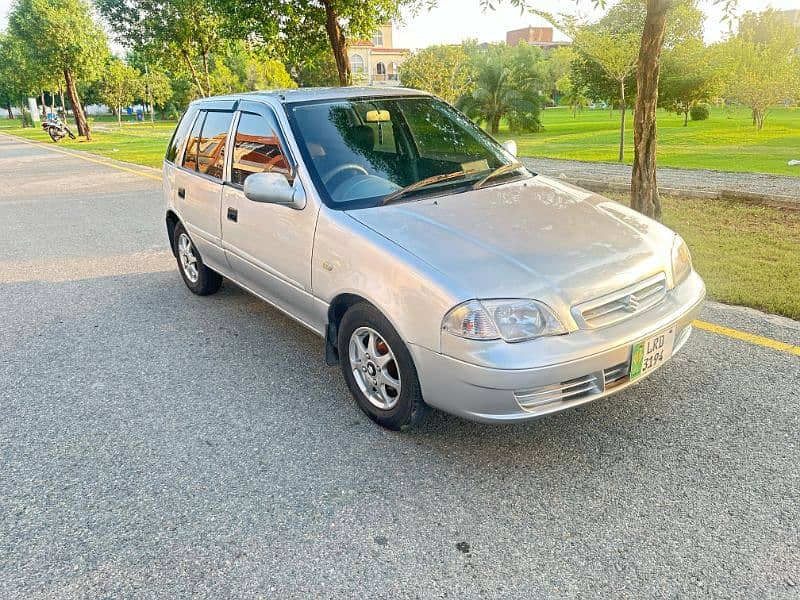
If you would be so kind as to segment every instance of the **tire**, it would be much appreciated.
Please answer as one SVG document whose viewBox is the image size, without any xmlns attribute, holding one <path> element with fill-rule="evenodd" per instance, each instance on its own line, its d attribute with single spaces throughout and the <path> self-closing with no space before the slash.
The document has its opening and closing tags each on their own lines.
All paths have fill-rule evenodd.
<svg viewBox="0 0 800 600">
<path fill-rule="evenodd" d="M 173 235 L 174 251 L 177 261 L 179 270 L 186 286 L 195 294 L 202 296 L 213 294 L 220 289 L 222 282 L 222 276 L 205 266 L 199 253 L 190 238 L 183 225 L 179 223 L 175 227 Z"/>
<path fill-rule="evenodd" d="M 343 376 L 357 404 L 368 417 L 378 424 L 390 430 L 401 431 L 410 430 L 422 422 L 429 410 L 422 397 L 418 376 L 411 356 L 405 344 L 387 319 L 373 305 L 363 302 L 350 307 L 340 323 L 337 341 Z"/>
<path fill-rule="evenodd" d="M 59 135 L 56 128 L 52 127 L 50 127 L 47 131 L 49 135 L 53 142 L 58 143 L 61 139 L 63 136 Z"/>
</svg>

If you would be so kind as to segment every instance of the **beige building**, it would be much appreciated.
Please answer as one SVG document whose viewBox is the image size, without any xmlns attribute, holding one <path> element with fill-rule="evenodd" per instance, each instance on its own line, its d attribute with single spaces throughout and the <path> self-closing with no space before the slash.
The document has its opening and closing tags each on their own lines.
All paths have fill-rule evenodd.
<svg viewBox="0 0 800 600">
<path fill-rule="evenodd" d="M 348 48 L 349 59 L 354 83 L 378 86 L 400 86 L 399 68 L 410 52 L 407 48 L 393 48 L 393 25 L 389 23 L 380 27 L 370 40 L 355 41 Z"/>
</svg>

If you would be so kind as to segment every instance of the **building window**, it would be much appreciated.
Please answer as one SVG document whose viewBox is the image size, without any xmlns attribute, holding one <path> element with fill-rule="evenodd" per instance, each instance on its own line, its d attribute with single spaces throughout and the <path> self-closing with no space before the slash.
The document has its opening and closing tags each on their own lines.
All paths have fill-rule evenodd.
<svg viewBox="0 0 800 600">
<path fill-rule="evenodd" d="M 379 75 L 385 75 L 386 73 L 386 67 L 384 63 L 380 62 L 378 62 L 376 66 L 376 73 Z"/>
<path fill-rule="evenodd" d="M 377 31 L 373 36 L 372 40 L 372 44 L 376 47 L 383 47 L 384 41 L 383 31 Z"/>
<path fill-rule="evenodd" d="M 355 73 L 361 74 L 365 72 L 365 65 L 364 60 L 362 56 L 358 54 L 353 54 L 350 59 L 352 72 Z"/>
<path fill-rule="evenodd" d="M 398 68 L 396 63 L 393 62 L 389 64 L 389 70 L 387 79 L 391 81 L 399 81 L 398 72 Z"/>
</svg>

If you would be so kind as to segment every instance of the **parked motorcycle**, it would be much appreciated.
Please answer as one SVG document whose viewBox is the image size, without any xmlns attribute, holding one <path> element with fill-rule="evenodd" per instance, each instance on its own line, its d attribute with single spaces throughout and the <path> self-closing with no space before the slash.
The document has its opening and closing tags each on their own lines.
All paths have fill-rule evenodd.
<svg viewBox="0 0 800 600">
<path fill-rule="evenodd" d="M 52 140 L 57 143 L 62 139 L 67 136 L 71 139 L 76 139 L 75 136 L 67 126 L 60 118 L 57 117 L 53 119 L 52 118 L 42 122 L 42 127 L 45 132 L 47 132 Z"/>
</svg>

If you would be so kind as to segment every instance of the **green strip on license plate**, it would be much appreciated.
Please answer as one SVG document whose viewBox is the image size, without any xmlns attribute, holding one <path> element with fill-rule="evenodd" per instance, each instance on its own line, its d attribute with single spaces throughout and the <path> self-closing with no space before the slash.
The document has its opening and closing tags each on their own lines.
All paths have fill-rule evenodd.
<svg viewBox="0 0 800 600">
<path fill-rule="evenodd" d="M 639 342 L 633 346 L 632 353 L 630 375 L 630 380 L 632 381 L 638 378 L 642 374 L 643 360 L 645 355 L 644 342 Z"/>
</svg>

